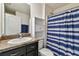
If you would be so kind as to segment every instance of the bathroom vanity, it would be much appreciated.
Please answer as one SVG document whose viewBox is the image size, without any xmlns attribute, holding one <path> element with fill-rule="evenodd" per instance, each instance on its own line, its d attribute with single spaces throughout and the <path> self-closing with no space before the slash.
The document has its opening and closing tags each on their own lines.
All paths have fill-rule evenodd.
<svg viewBox="0 0 79 59">
<path fill-rule="evenodd" d="M 30 5 L 29 5 L 25 3 L 16 4 L 18 3 L 14 4 L 16 3 L 3 3 L 5 4 L 1 4 L 0 7 L 1 9 L 0 9 L 1 14 L 0 14 L 2 17 L 0 21 L 0 36 L 1 34 L 0 43 L 0 56 L 37 56 L 38 54 L 38 42 L 39 40 L 35 38 L 33 38 L 30 40 L 29 40 L 23 37 L 27 37 L 30 36 L 31 38 L 31 34 L 29 34 L 30 27 L 29 26 L 30 20 L 29 22 L 30 16 Z M 3 9 L 3 13 L 1 10 L 2 9 Z M 23 10 L 22 10 L 20 9 L 25 9 Z M 25 10 L 26 10 L 27 11 L 23 11 Z M 21 34 L 23 35 L 20 35 Z"/>
<path fill-rule="evenodd" d="M 10 42 L 12 39 L 2 40 L 2 41 L 0 41 L 0 56 L 38 56 L 38 41 L 40 40 L 36 38 L 33 38 L 30 41 L 26 41 L 26 42 L 18 43 L 18 44 L 11 44 L 11 43 L 7 43 Z M 28 38 L 27 37 L 25 37 L 26 38 L 26 40 L 28 40 Z M 20 40 L 19 42 L 23 39 L 18 39 L 18 40 Z M 17 39 L 16 39 L 17 40 Z"/>
<path fill-rule="evenodd" d="M 37 56 L 38 54 L 38 42 L 33 42 L 35 43 L 28 44 L 17 48 L 11 49 L 7 51 L 3 52 L 0 53 L 0 56 Z"/>
</svg>

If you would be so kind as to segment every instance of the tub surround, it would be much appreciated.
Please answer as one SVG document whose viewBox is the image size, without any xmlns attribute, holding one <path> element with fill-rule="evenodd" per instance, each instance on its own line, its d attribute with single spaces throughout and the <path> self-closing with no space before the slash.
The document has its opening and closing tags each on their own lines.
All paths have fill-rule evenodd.
<svg viewBox="0 0 79 59">
<path fill-rule="evenodd" d="M 9 36 L 11 37 L 7 36 L 9 37 L 5 36 L 7 37 L 3 36 L 0 42 L 0 53 L 13 49 L 27 45 L 32 43 L 40 41 L 39 40 L 39 38 L 31 38 L 33 39 L 28 42 L 25 42 L 17 45 L 15 44 L 9 44 L 8 41 L 12 39 L 16 36 L 17 37 L 16 35 L 12 36 L 13 37 Z M 30 35 L 29 37 L 31 37 Z M 24 35 L 24 34 L 23 33 L 23 35 Z"/>
</svg>

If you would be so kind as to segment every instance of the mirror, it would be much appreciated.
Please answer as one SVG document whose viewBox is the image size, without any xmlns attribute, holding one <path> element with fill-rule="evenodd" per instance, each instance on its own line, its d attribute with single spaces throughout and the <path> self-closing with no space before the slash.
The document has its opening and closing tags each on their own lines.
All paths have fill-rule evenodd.
<svg viewBox="0 0 79 59">
<path fill-rule="evenodd" d="M 4 35 L 4 22 L 3 24 L 4 20 L 4 3 L 0 3 L 0 37 L 3 33 Z"/>
<path fill-rule="evenodd" d="M 1 22 L 1 18 L 0 21 L 0 36 L 1 34 L 1 24 L 2 26 Z M 1 16 L 1 15 L 0 14 L 0 16 Z"/>
<path fill-rule="evenodd" d="M 0 36 L 1 34 L 1 26 L 2 28 L 1 24 L 2 26 L 1 21 L 1 10 L 0 11 Z M 0 5 L 0 10 L 1 8 L 1 7 Z"/>
<path fill-rule="evenodd" d="M 30 13 L 30 5 L 29 5 L 25 3 L 5 3 L 4 6 L 5 11 L 4 16 L 5 14 L 4 19 L 4 27 L 5 31 L 4 29 L 4 34 L 9 35 L 11 35 L 19 33 L 29 33 L 29 27 Z"/>
</svg>

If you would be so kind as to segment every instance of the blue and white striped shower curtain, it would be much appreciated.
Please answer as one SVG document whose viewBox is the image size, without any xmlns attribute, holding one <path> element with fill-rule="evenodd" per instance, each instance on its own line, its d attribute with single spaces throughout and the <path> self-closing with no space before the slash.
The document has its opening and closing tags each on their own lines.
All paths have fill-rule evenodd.
<svg viewBox="0 0 79 59">
<path fill-rule="evenodd" d="M 47 48 L 51 50 L 54 54 L 54 55 L 61 56 L 69 56 L 74 55 L 79 56 L 79 9 L 75 9 L 77 10 L 73 10 L 69 12 L 67 12 L 53 16 L 48 18 L 48 23 L 47 38 Z"/>
</svg>

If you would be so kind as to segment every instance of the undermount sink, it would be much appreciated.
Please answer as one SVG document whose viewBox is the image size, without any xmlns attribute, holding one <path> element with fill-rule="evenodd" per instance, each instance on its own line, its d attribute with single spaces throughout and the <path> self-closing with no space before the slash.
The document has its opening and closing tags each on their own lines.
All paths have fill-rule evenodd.
<svg viewBox="0 0 79 59">
<path fill-rule="evenodd" d="M 24 38 L 19 38 L 13 39 L 8 41 L 9 44 L 20 44 L 26 42 L 28 42 L 33 39 L 30 37 L 22 37 Z"/>
</svg>

